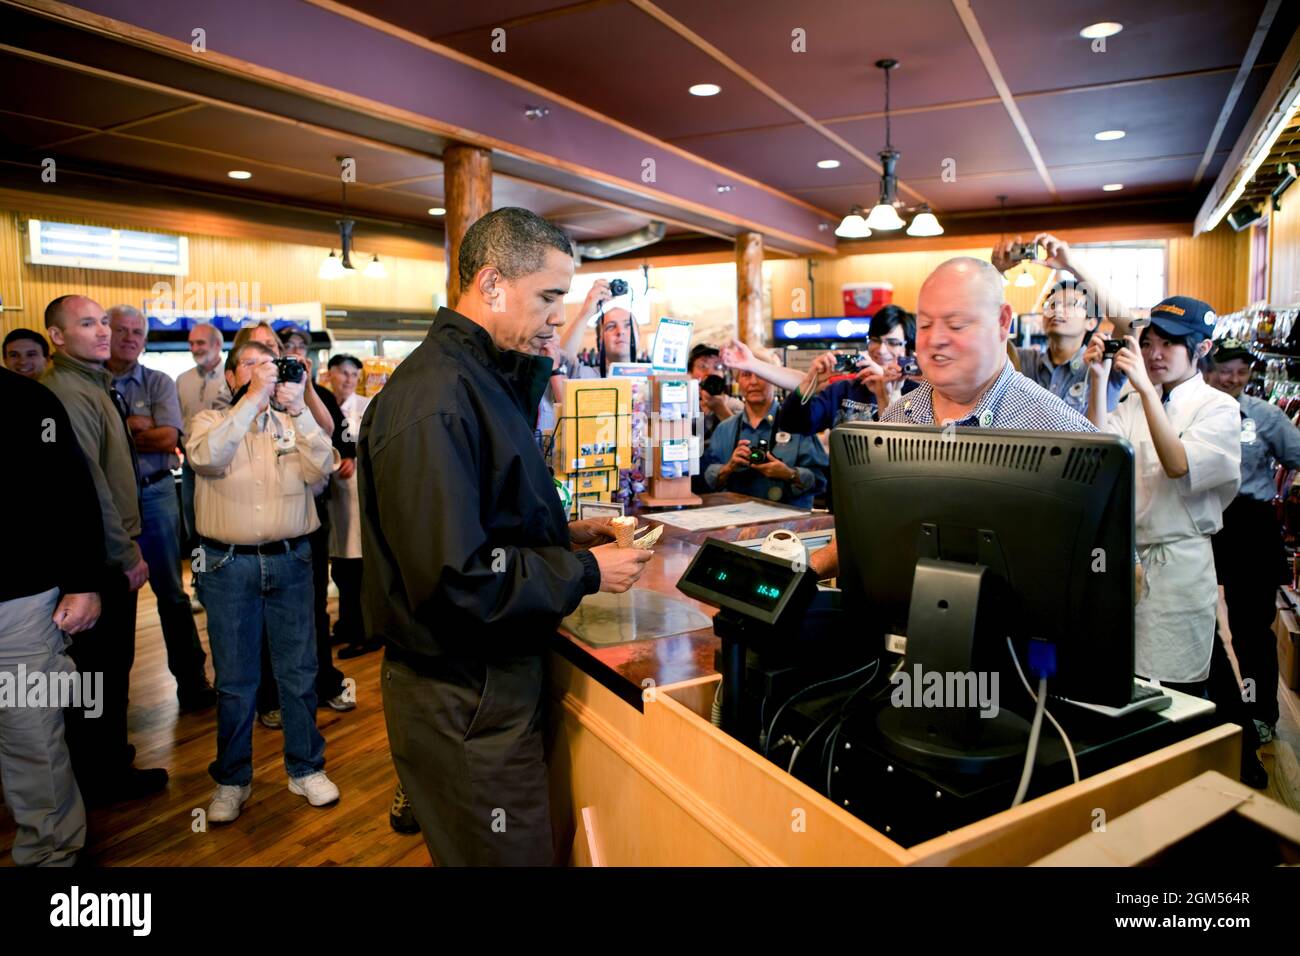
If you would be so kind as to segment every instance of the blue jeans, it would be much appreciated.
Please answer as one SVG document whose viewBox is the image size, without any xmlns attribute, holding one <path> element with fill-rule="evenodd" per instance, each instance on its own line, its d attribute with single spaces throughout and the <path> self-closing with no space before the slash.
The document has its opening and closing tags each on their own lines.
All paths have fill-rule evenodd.
<svg viewBox="0 0 1300 956">
<path fill-rule="evenodd" d="M 176 680 L 179 692 L 183 695 L 206 687 L 205 654 L 199 639 L 189 599 L 184 590 L 181 572 L 181 535 L 180 508 L 174 480 L 167 478 L 141 490 L 142 530 L 137 542 L 149 569 L 149 585 L 154 592 L 167 653 L 168 668 Z"/>
<path fill-rule="evenodd" d="M 305 538 L 286 554 L 240 554 L 203 547 L 204 570 L 196 574 L 197 589 L 208 616 L 208 632 L 219 696 L 217 757 L 208 770 L 218 784 L 244 786 L 252 780 L 252 742 L 263 635 L 267 638 L 282 713 L 285 769 L 292 779 L 324 769 L 324 741 L 315 724 L 317 660 L 313 617 L 312 551 Z"/>
</svg>

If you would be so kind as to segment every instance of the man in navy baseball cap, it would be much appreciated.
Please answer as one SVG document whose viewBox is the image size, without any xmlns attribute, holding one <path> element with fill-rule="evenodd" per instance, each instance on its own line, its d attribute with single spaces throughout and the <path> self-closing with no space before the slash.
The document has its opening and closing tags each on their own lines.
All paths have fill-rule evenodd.
<svg viewBox="0 0 1300 956">
<path fill-rule="evenodd" d="M 1179 337 L 1195 335 L 1200 339 L 1207 339 L 1211 337 L 1218 317 L 1209 304 L 1194 298 L 1183 296 L 1172 296 L 1165 299 L 1150 310 L 1150 323 L 1167 336 Z"/>
</svg>

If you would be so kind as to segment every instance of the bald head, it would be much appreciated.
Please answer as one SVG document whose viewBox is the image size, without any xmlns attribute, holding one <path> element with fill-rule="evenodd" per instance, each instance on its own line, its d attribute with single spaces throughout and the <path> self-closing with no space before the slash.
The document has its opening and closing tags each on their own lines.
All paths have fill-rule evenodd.
<svg viewBox="0 0 1300 956">
<path fill-rule="evenodd" d="M 992 312 L 997 312 L 1005 301 L 1003 275 L 989 262 L 977 258 L 963 256 L 949 259 L 939 265 L 923 282 L 920 295 L 924 295 L 926 287 L 936 282 L 950 282 L 966 289 L 969 296 L 976 299 L 982 298 Z"/>
<path fill-rule="evenodd" d="M 982 392 L 1000 373 L 1007 360 L 1005 345 L 1009 333 L 1011 309 L 1004 299 L 1001 274 L 988 262 L 970 257 L 956 257 L 941 264 L 923 283 L 918 298 L 917 323 L 917 358 L 925 377 L 939 397 L 955 407 L 977 402 Z"/>
<path fill-rule="evenodd" d="M 45 325 L 47 329 L 54 327 L 66 328 L 69 321 L 87 311 L 92 311 L 100 315 L 104 315 L 104 310 L 96 303 L 85 296 L 71 294 L 58 297 L 50 302 L 45 309 L 44 316 Z"/>
<path fill-rule="evenodd" d="M 111 334 L 109 317 L 99 304 L 85 296 L 68 295 L 54 299 L 45 309 L 45 319 L 47 331 L 56 350 L 80 361 L 100 365 L 109 359 Z"/>
</svg>

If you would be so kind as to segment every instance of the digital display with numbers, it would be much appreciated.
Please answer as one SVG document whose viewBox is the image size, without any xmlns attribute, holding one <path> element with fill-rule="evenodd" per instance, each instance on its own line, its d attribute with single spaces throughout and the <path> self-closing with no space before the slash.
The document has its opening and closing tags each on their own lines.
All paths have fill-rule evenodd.
<svg viewBox="0 0 1300 956">
<path fill-rule="evenodd" d="M 679 585 L 687 593 L 712 603 L 710 596 L 728 599 L 729 604 L 764 614 L 776 611 L 801 574 L 788 562 L 711 538 L 704 545 Z"/>
</svg>

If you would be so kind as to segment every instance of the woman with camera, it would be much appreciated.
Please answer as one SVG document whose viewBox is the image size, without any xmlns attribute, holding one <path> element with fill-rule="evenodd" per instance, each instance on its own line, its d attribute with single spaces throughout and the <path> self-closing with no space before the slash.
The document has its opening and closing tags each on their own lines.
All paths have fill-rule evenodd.
<svg viewBox="0 0 1300 956">
<path fill-rule="evenodd" d="M 723 350 L 723 360 L 730 368 L 751 371 L 789 393 L 780 409 L 779 420 L 783 430 L 799 434 L 815 434 L 846 421 L 873 420 L 900 396 L 917 386 L 920 372 L 912 356 L 915 346 L 915 317 L 900 307 L 891 304 L 880 308 L 870 320 L 867 355 L 837 355 L 827 352 L 814 359 L 806 373 L 756 359 L 749 347 L 737 340 Z M 851 374 L 823 388 L 827 379 L 838 370 Z"/>
<path fill-rule="evenodd" d="M 1243 780 L 1256 786 L 1263 772 L 1254 756 L 1255 729 L 1250 718 L 1236 719 L 1242 700 L 1216 632 L 1218 592 L 1211 538 L 1222 526 L 1222 514 L 1237 492 L 1240 479 L 1240 410 L 1235 400 L 1204 383 L 1197 365 L 1209 350 L 1216 317 L 1206 302 L 1176 295 L 1153 307 L 1148 327 L 1118 343 L 1103 334 L 1095 335 L 1084 353 L 1091 377 L 1089 416 L 1098 428 L 1127 439 L 1133 448 L 1135 480 L 1134 517 L 1136 543 L 1144 581 L 1135 614 L 1135 670 L 1138 675 L 1194 695 L 1214 699 L 1226 718 L 1240 723 L 1247 732 L 1242 758 Z M 1106 414 L 1106 382 L 1113 364 L 1130 382 L 1134 391 L 1121 399 L 1113 414 Z"/>
</svg>

